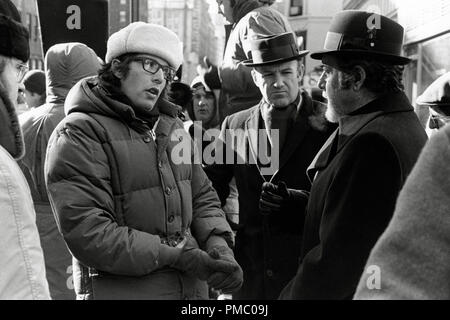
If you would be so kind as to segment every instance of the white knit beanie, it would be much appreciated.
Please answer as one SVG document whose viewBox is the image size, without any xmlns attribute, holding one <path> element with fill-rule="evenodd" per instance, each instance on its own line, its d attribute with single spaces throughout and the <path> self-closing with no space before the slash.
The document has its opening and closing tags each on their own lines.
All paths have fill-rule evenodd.
<svg viewBox="0 0 450 320">
<path fill-rule="evenodd" d="M 172 67 L 177 70 L 183 62 L 183 53 L 182 44 L 177 35 L 169 29 L 163 26 L 155 24 L 140 22 L 134 22 L 110 36 L 107 43 L 107 51 L 105 61 L 107 63 L 111 62 L 114 58 L 126 53 L 142 53 L 154 55 L 166 61 Z"/>
</svg>

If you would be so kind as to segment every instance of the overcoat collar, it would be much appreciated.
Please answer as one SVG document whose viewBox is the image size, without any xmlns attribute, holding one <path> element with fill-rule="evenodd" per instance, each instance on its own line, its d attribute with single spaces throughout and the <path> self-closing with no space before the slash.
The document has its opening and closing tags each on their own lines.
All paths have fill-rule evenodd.
<svg viewBox="0 0 450 320">
<path fill-rule="evenodd" d="M 413 111 L 413 107 L 411 106 L 407 97 L 402 93 L 398 93 L 394 94 L 386 94 L 370 102 L 366 105 L 344 117 L 339 120 L 339 128 L 330 136 L 307 169 L 308 176 L 311 182 L 314 180 L 314 176 L 317 171 L 326 167 L 339 152 L 343 149 L 345 145 L 355 137 L 360 130 L 373 120 L 381 115 L 391 113 Z M 338 143 L 337 144 L 336 151 L 332 150 L 333 146 L 333 142 Z M 335 142 L 335 139 L 339 140 Z"/>
</svg>

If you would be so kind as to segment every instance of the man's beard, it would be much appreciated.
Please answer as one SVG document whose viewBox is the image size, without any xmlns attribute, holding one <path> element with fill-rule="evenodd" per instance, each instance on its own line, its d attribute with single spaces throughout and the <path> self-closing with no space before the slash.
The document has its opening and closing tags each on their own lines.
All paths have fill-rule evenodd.
<svg viewBox="0 0 450 320">
<path fill-rule="evenodd" d="M 328 101 L 327 108 L 325 114 L 326 119 L 330 122 L 333 123 L 338 123 L 339 119 L 341 118 L 343 114 L 340 112 L 339 108 L 335 108 L 337 107 L 333 105 L 333 107 L 330 102 L 331 101 Z"/>
</svg>

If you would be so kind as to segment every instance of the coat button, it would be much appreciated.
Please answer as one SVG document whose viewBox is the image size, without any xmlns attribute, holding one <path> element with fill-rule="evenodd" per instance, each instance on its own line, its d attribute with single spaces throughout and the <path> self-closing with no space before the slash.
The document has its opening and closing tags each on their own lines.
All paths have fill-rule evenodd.
<svg viewBox="0 0 450 320">
<path fill-rule="evenodd" d="M 266 273 L 268 277 L 272 277 L 273 275 L 273 271 L 269 269 L 266 271 Z"/>
<path fill-rule="evenodd" d="M 170 187 L 166 187 L 165 192 L 168 196 L 169 195 L 171 194 L 171 188 Z"/>
<path fill-rule="evenodd" d="M 145 143 L 147 143 L 151 142 L 152 138 L 151 140 L 151 137 L 147 136 L 146 135 L 143 139 Z"/>
<path fill-rule="evenodd" d="M 175 218 L 174 215 L 170 215 L 168 219 L 168 222 L 171 223 L 173 222 Z"/>
</svg>

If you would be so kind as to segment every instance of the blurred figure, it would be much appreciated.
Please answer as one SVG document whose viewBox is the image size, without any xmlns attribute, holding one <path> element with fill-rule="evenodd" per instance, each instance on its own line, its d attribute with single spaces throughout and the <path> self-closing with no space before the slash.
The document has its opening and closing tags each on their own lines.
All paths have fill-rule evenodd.
<svg viewBox="0 0 450 320">
<path fill-rule="evenodd" d="M 292 28 L 286 18 L 278 11 L 269 6 L 275 1 L 269 0 L 217 0 L 219 8 L 219 13 L 222 14 L 230 25 L 226 25 L 226 46 L 222 64 L 219 68 L 210 63 L 206 56 L 202 64 L 198 66 L 197 70 L 200 76 L 204 78 L 205 84 L 212 89 L 220 89 L 219 111 L 221 121 L 226 116 L 242 110 L 250 108 L 259 103 L 261 99 L 261 93 L 254 83 L 250 71 L 252 70 L 240 63 L 250 58 L 249 56 L 250 48 L 245 46 L 245 40 L 265 35 L 277 34 L 285 32 L 292 32 Z"/>
<path fill-rule="evenodd" d="M 398 194 L 427 139 L 425 132 L 404 92 L 402 77 L 404 66 L 411 61 L 401 55 L 404 31 L 402 26 L 389 18 L 369 12 L 353 10 L 346 10 L 335 15 L 331 22 L 323 50 L 311 54 L 312 59 L 321 60 L 325 67 L 317 86 L 324 91 L 327 101 L 326 117 L 329 121 L 338 123 L 339 127 L 327 141 L 308 168 L 307 173 L 312 183 L 306 214 L 302 247 L 297 273 L 280 295 L 280 299 L 352 299 L 366 261 L 371 250 L 391 219 Z M 368 23 L 375 17 L 382 27 L 378 29 Z"/>
<path fill-rule="evenodd" d="M 382 235 L 373 249 L 366 264 L 365 270 L 370 271 L 362 274 L 354 299 L 437 299 L 450 300 L 450 294 L 450 142 L 450 124 L 440 129 L 436 128 L 421 154 L 398 197 L 395 212 L 386 230 Z M 433 112 L 437 113 L 439 118 L 446 117 L 442 122 L 447 122 L 450 115 L 450 72 L 434 81 L 417 100 L 418 104 L 430 106 Z M 375 267 L 380 271 L 377 288 L 373 272 L 368 268 Z"/>
<path fill-rule="evenodd" d="M 426 128 L 428 136 L 432 135 L 450 121 L 450 113 L 449 109 L 450 105 L 450 71 L 437 79 L 417 98 L 416 103 L 419 106 L 423 108 L 430 107 L 430 114 Z"/>
<path fill-rule="evenodd" d="M 0 4 L 0 37 L 1 41 L 0 52 L 0 299 L 50 299 L 48 284 L 46 279 L 44 259 L 36 223 L 36 215 L 33 208 L 33 203 L 26 180 L 15 161 L 21 158 L 24 153 L 24 148 L 22 136 L 15 109 L 19 86 L 27 69 L 26 63 L 29 58 L 29 46 L 27 29 L 22 26 L 18 9 L 8 0 L 2 0 Z"/>
<path fill-rule="evenodd" d="M 190 117 L 188 112 L 188 108 L 192 103 L 192 93 L 191 88 L 187 84 L 180 82 L 172 82 L 170 85 L 170 89 L 168 92 L 168 100 L 173 103 L 181 107 L 182 109 L 181 111 L 183 118 L 182 120 L 184 125 L 185 130 L 188 131 L 193 122 Z"/>
<path fill-rule="evenodd" d="M 40 70 L 32 70 L 26 73 L 24 78 L 23 83 L 25 89 L 24 94 L 25 92 L 25 100 L 28 108 L 32 109 L 41 105 L 45 103 L 46 97 L 46 84 L 45 73 Z"/>
<path fill-rule="evenodd" d="M 32 193 L 37 218 L 36 218 L 45 259 L 47 276 L 50 288 L 50 292 L 53 299 L 75 299 L 72 280 L 72 258 L 57 227 L 49 201 L 45 184 L 44 171 L 44 163 L 48 141 L 54 129 L 64 117 L 64 103 L 69 90 L 80 80 L 86 77 L 96 75 L 101 66 L 94 51 L 90 48 L 83 44 L 74 42 L 57 44 L 49 48 L 45 56 L 45 67 L 47 78 L 47 98 L 45 104 L 19 115 L 19 121 L 23 131 L 26 150 L 26 154 L 20 162 L 20 166 L 26 177 Z M 43 72 L 31 73 L 24 84 L 31 89 L 37 85 L 32 82 L 38 77 L 42 80 Z"/>
<path fill-rule="evenodd" d="M 214 142 L 213 137 L 208 130 L 211 129 L 220 129 L 220 125 L 218 107 L 218 90 L 213 91 L 205 84 L 200 76 L 198 76 L 191 82 L 191 86 L 193 93 L 192 103 L 188 107 L 188 113 L 190 117 L 194 122 L 188 129 L 188 131 L 196 143 L 195 138 L 202 136 L 201 145 L 197 144 L 202 149 L 202 156 L 207 146 Z M 222 201 L 222 208 L 226 215 L 228 221 L 233 230 L 237 232 L 239 219 L 238 216 L 239 211 L 238 194 L 235 180 L 234 178 L 229 182 L 230 194 L 223 203 Z M 199 134 L 197 136 L 195 130 L 199 130 Z M 201 126 L 198 125 L 200 122 Z"/>
<path fill-rule="evenodd" d="M 18 87 L 17 104 L 16 109 L 17 115 L 19 115 L 24 112 L 28 109 L 25 98 L 25 88 L 23 84 L 23 82 L 21 82 Z"/>
<path fill-rule="evenodd" d="M 108 40 L 105 62 L 97 76 L 80 81 L 72 89 L 65 103 L 66 116 L 53 132 L 49 142 L 45 168 L 48 193 L 61 231 L 73 257 L 75 287 L 78 299 L 208 299 L 208 282 L 217 284 L 219 289 L 234 291 L 242 285 L 242 270 L 235 260 L 231 248 L 234 244 L 233 233 L 226 221 L 218 199 L 200 164 L 192 163 L 193 151 L 188 154 L 188 161 L 180 163 L 174 149 L 185 143 L 192 147 L 192 141 L 179 118 L 180 108 L 166 100 L 166 92 L 183 60 L 182 43 L 174 32 L 160 25 L 141 22 L 135 22 L 111 35 Z"/>
</svg>

